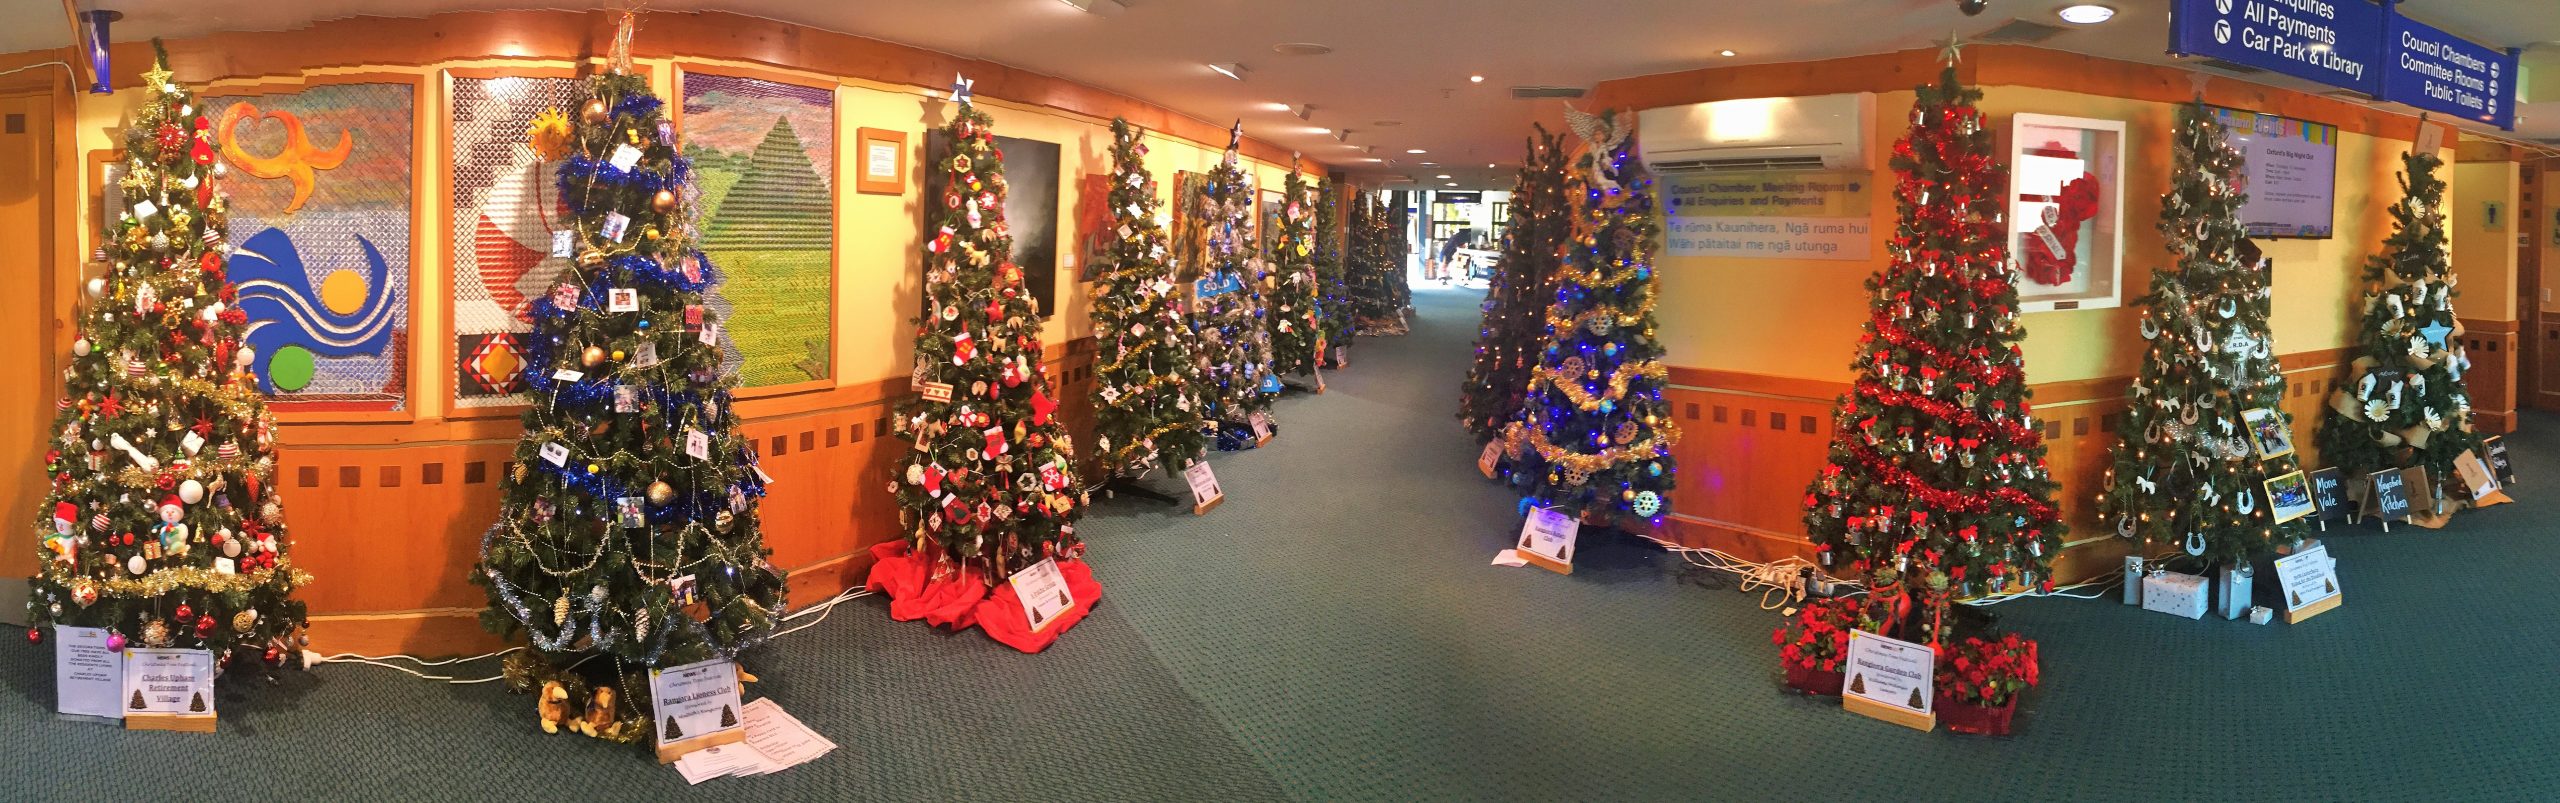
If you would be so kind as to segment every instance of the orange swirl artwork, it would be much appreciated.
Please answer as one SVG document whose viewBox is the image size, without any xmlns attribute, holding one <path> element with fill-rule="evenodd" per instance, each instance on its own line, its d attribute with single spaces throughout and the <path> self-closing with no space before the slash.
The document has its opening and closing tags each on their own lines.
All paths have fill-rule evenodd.
<svg viewBox="0 0 2560 803">
<path fill-rule="evenodd" d="M 263 112 L 247 101 L 227 107 L 222 113 L 217 128 L 218 139 L 225 158 L 253 176 L 264 179 L 287 179 L 295 192 L 283 212 L 288 214 L 301 208 L 316 188 L 316 170 L 335 169 L 352 153 L 355 138 L 349 130 L 341 129 L 335 144 L 325 149 L 314 145 L 306 134 L 303 121 L 290 111 Z M 285 132 L 284 145 L 275 155 L 262 157 L 250 154 L 235 140 L 235 128 L 241 121 L 272 118 L 283 124 Z"/>
</svg>

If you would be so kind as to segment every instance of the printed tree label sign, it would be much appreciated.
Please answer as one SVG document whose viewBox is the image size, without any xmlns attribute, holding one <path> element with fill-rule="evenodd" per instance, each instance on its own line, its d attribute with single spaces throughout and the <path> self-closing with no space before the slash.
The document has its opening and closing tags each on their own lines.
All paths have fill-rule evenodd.
<svg viewBox="0 0 2560 803">
<path fill-rule="evenodd" d="M 212 732 L 215 724 L 214 655 L 209 650 L 131 648 L 124 652 L 122 687 L 126 728 Z"/>
<path fill-rule="evenodd" d="M 58 713 L 66 718 L 120 719 L 123 715 L 124 656 L 121 652 L 107 649 L 108 629 L 59 626 L 53 627 L 56 653 L 55 677 L 58 695 Z"/>
<path fill-rule="evenodd" d="M 2515 478 L 2507 446 L 2502 436 L 2489 436 L 2482 441 L 2482 451 L 2495 477 L 2502 486 L 2515 484 Z"/>
<path fill-rule="evenodd" d="M 2283 596 L 2288 623 L 2294 623 L 2338 606 L 2342 601 L 2342 595 L 2336 575 L 2334 562 L 2327 553 L 2325 544 L 2316 544 L 2273 562 Z"/>
<path fill-rule="evenodd" d="M 1257 411 L 1247 417 L 1257 442 L 1267 442 L 1272 436 L 1269 416 L 1265 413 Z"/>
<path fill-rule="evenodd" d="M 1570 574 L 1581 521 L 1573 516 L 1550 507 L 1532 508 L 1524 524 L 1516 546 L 1518 553 L 1530 563 L 1559 573 Z"/>
<path fill-rule="evenodd" d="M 1934 729 L 1934 694 L 1935 652 L 1929 645 L 1903 641 L 1864 631 L 1851 631 L 1845 668 L 1848 674 L 1843 697 L 1844 708 L 1851 712 L 1926 731 Z"/>
<path fill-rule="evenodd" d="M 1502 453 L 1503 441 L 1496 439 L 1487 443 L 1480 454 L 1477 465 L 1481 473 L 1489 479 L 1496 477 L 1496 470 Z"/>
<path fill-rule="evenodd" d="M 742 707 L 736 663 L 717 659 L 670 668 L 651 670 L 649 683 L 657 733 L 657 755 L 664 764 L 685 754 L 713 746 L 741 742 L 746 736 L 739 713 Z"/>
<path fill-rule="evenodd" d="M 2476 507 L 2485 507 L 2513 501 L 2502 492 L 2502 486 L 2487 462 L 2476 453 L 2466 452 L 2456 456 L 2454 466 L 2456 474 L 2467 489 L 2472 504 Z"/>
<path fill-rule="evenodd" d="M 1195 499 L 1194 515 L 1203 514 L 1223 502 L 1223 491 L 1208 463 L 1204 461 L 1196 461 L 1182 471 Z"/>
<path fill-rule="evenodd" d="M 1015 574 L 1009 579 L 1033 632 L 1039 632 L 1073 606 L 1073 598 L 1054 559 L 1049 557 Z"/>
<path fill-rule="evenodd" d="M 2340 470 L 2334 466 L 2313 471 L 2309 475 L 2312 494 L 2317 507 L 2317 519 L 2323 522 L 2342 520 L 2353 510 L 2346 497 Z"/>
</svg>

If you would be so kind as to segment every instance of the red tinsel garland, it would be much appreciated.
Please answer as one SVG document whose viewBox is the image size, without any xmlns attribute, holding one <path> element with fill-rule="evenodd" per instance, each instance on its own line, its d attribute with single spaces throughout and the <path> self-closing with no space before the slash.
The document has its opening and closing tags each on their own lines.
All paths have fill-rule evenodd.
<svg viewBox="0 0 2560 803">
<path fill-rule="evenodd" d="M 2006 440 L 2009 446 L 2019 449 L 2041 447 L 2041 432 L 2018 421 L 1989 422 L 1973 411 L 1919 394 L 1891 390 L 1861 381 L 1854 387 L 1859 395 L 1888 406 L 1909 407 L 1968 430 L 1985 430 Z"/>
<path fill-rule="evenodd" d="M 2014 487 L 2002 486 L 1981 494 L 1942 490 L 1843 435 L 1839 442 L 1851 455 L 1877 476 L 1878 484 L 1901 486 L 1909 496 L 1934 509 L 1965 513 L 1983 513 L 1990 509 L 1990 498 L 2025 508 L 2030 518 L 2036 521 L 2051 521 L 2057 517 L 2051 506 L 2037 500 Z"/>
</svg>

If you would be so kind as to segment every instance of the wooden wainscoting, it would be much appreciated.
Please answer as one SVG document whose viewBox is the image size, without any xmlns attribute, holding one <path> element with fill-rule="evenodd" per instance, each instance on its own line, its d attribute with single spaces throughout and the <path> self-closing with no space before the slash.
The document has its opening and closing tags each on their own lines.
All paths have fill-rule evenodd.
<svg viewBox="0 0 2560 803">
<path fill-rule="evenodd" d="M 2518 372 L 2529 367 L 2518 364 L 2519 326 L 2517 321 L 2462 318 L 2459 322 L 2465 331 L 2461 338 L 2474 365 L 2463 379 L 2472 402 L 2475 427 L 2483 433 L 2498 434 L 2512 431 L 2518 400 L 2516 390 Z"/>
</svg>

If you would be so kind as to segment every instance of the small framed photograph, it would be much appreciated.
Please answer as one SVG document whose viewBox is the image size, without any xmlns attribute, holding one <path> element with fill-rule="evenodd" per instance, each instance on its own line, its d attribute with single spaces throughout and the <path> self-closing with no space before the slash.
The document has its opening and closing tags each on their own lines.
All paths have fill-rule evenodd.
<svg viewBox="0 0 2560 803">
<path fill-rule="evenodd" d="M 2269 408 L 2255 408 L 2242 411 L 2242 418 L 2262 459 L 2278 457 L 2294 453 L 2295 447 L 2289 429 L 2289 422 L 2278 412 Z"/>
<path fill-rule="evenodd" d="M 859 192 L 869 194 L 902 194 L 907 178 L 906 152 L 908 139 L 905 132 L 864 127 L 857 129 L 859 169 L 856 187 Z"/>
<path fill-rule="evenodd" d="M 2304 517 L 2316 511 L 2317 505 L 2305 476 L 2301 471 L 2297 470 L 2265 480 L 2264 485 L 2269 497 L 2274 523 L 2281 524 Z"/>
</svg>

